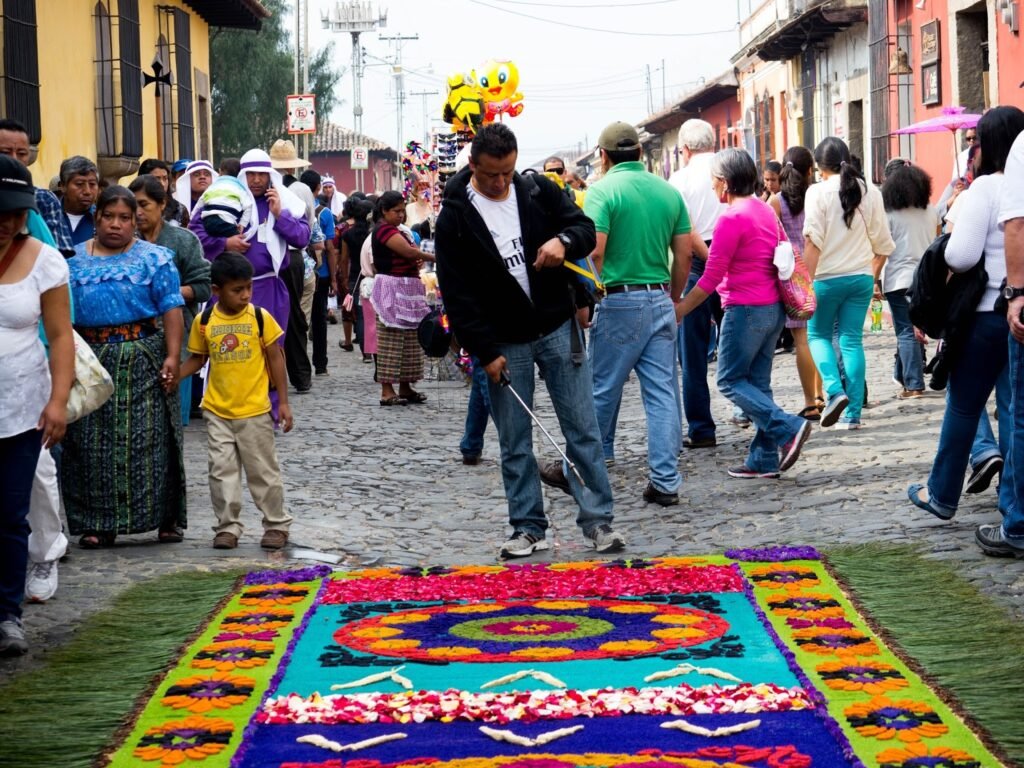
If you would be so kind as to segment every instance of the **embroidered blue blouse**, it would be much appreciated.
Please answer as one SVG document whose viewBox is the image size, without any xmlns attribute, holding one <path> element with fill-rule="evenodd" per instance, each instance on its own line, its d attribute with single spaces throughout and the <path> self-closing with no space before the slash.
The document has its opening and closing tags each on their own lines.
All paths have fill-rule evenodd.
<svg viewBox="0 0 1024 768">
<path fill-rule="evenodd" d="M 91 256 L 86 253 L 87 243 L 75 245 L 75 256 L 67 261 L 70 272 L 70 286 L 76 311 L 75 324 L 86 327 L 104 327 L 136 322 L 153 318 L 184 304 L 180 291 L 179 275 L 169 249 L 137 239 L 135 243 L 126 253 L 109 256 Z"/>
</svg>

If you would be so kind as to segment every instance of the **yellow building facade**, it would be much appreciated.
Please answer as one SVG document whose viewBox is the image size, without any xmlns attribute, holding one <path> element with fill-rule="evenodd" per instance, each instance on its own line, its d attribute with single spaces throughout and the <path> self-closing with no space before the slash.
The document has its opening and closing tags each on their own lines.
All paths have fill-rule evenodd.
<svg viewBox="0 0 1024 768">
<path fill-rule="evenodd" d="M 43 186 L 57 173 L 62 159 L 80 154 L 96 161 L 104 177 L 112 181 L 135 174 L 141 159 L 156 157 L 166 160 L 211 158 L 212 142 L 209 40 L 218 27 L 257 29 L 269 13 L 257 0 L 0 0 L 3 54 L 0 58 L 0 116 L 18 119 L 28 127 L 31 142 L 37 147 L 37 157 L 31 169 L 36 183 Z"/>
</svg>

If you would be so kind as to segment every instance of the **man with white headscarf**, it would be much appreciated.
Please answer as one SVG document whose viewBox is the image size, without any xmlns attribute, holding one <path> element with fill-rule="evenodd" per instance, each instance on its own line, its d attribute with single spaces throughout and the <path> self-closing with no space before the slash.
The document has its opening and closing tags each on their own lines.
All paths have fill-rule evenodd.
<svg viewBox="0 0 1024 768">
<path fill-rule="evenodd" d="M 244 234 L 227 237 L 214 237 L 208 234 L 202 224 L 202 216 L 193 217 L 188 228 L 195 233 L 202 243 L 205 257 L 211 261 L 226 250 L 244 254 L 254 268 L 253 292 L 251 302 L 269 312 L 283 329 L 287 329 L 290 307 L 289 293 L 281 277 L 288 264 L 288 247 L 303 249 L 309 243 L 311 231 L 305 215 L 305 204 L 284 186 L 281 175 L 272 168 L 269 155 L 261 149 L 251 149 L 241 159 L 240 177 L 253 195 L 256 229 L 249 241 Z M 276 393 L 271 393 L 276 421 Z"/>
<path fill-rule="evenodd" d="M 323 175 L 321 179 L 321 190 L 320 199 L 322 204 L 329 207 L 336 223 L 340 223 L 343 218 L 342 213 L 343 205 L 348 197 L 336 189 L 336 184 L 334 178 L 329 175 Z"/>
<path fill-rule="evenodd" d="M 173 198 L 190 213 L 202 194 L 219 175 L 214 169 L 211 163 L 206 160 L 197 160 L 188 164 L 184 172 L 176 179 Z"/>
</svg>

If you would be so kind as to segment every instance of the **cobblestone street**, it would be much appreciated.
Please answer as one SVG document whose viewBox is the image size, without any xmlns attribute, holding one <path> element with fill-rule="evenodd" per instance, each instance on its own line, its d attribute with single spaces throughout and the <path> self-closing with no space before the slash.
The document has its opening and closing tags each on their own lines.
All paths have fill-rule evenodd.
<svg viewBox="0 0 1024 768">
<path fill-rule="evenodd" d="M 294 518 L 291 547 L 283 554 L 269 555 L 259 550 L 259 515 L 248 499 L 242 520 L 248 525 L 237 551 L 212 550 L 212 515 L 206 477 L 206 441 L 203 421 L 194 421 L 186 431 L 189 526 L 184 544 L 160 545 L 154 534 L 121 538 L 112 550 L 84 551 L 73 542 L 67 560 L 60 565 L 60 588 L 55 598 L 45 605 L 26 605 L 24 620 L 31 647 L 28 657 L 2 662 L 2 676 L 44 662 L 48 650 L 64 642 L 82 621 L 130 584 L 180 570 L 206 570 L 277 565 L 318 552 L 339 557 L 342 566 L 491 563 L 508 531 L 495 435 L 489 427 L 483 462 L 474 468 L 462 465 L 458 445 L 469 390 L 458 381 L 422 382 L 429 401 L 423 406 L 380 408 L 370 366 L 337 347 L 341 326 L 330 326 L 330 377 L 316 377 L 311 394 L 292 397 L 296 428 L 278 439 L 289 508 Z M 897 401 L 889 373 L 895 342 L 889 326 L 881 335 L 866 336 L 871 407 L 864 414 L 865 428 L 858 432 L 814 431 L 797 465 L 778 482 L 729 479 L 724 470 L 743 456 L 751 433 L 728 424 L 729 406 L 712 386 L 719 447 L 685 452 L 680 461 L 685 480 L 679 507 L 647 506 L 640 497 L 646 482 L 646 430 L 635 376 L 627 386 L 618 432 L 616 465 L 610 469 L 616 504 L 616 527 L 627 536 L 627 556 L 718 553 L 726 548 L 778 544 L 810 544 L 825 549 L 838 543 L 895 542 L 921 545 L 930 556 L 952 562 L 966 578 L 1024 619 L 1024 562 L 983 557 L 973 541 L 974 526 L 997 519 L 994 487 L 980 496 L 966 496 L 954 521 L 944 524 L 910 505 L 905 495 L 906 484 L 926 480 L 943 414 L 944 398 L 934 393 L 919 401 Z M 534 559 L 573 560 L 591 556 L 574 524 L 574 504 L 560 492 L 546 489 L 554 548 Z M 775 357 L 776 398 L 793 413 L 802 406 L 793 356 Z M 537 410 L 551 430 L 558 426 L 545 395 Z M 538 432 L 534 441 L 542 458 L 555 456 Z"/>
</svg>

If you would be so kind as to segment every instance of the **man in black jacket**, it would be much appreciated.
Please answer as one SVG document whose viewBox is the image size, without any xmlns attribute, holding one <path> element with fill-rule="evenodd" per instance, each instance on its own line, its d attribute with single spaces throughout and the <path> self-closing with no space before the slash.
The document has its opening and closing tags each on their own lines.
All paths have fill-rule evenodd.
<svg viewBox="0 0 1024 768">
<path fill-rule="evenodd" d="M 500 550 L 501 557 L 521 557 L 549 547 L 538 466 L 532 450 L 532 420 L 509 390 L 501 386 L 501 373 L 506 370 L 515 389 L 532 408 L 535 364 L 540 368 L 566 441 L 568 456 L 578 468 L 586 487 L 566 471 L 568 487 L 579 507 L 577 521 L 588 543 L 601 553 L 622 550 L 625 539 L 612 529 L 612 499 L 594 407 L 591 372 L 582 348 L 582 334 L 574 319 L 576 309 L 571 273 L 562 267 L 566 258 L 578 259 L 589 255 L 596 244 L 595 226 L 551 181 L 537 174 L 526 178 L 516 173 L 517 145 L 513 133 L 500 122 L 480 129 L 472 142 L 469 165 L 448 183 L 434 235 L 440 284 L 450 324 L 461 344 L 480 360 L 488 375 L 490 402 L 501 445 L 502 471 L 513 534 Z"/>
</svg>

